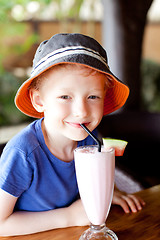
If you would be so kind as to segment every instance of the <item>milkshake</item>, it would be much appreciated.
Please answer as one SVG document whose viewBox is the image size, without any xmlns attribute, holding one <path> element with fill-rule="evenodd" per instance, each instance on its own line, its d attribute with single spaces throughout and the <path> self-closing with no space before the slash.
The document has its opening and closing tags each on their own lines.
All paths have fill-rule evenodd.
<svg viewBox="0 0 160 240">
<path fill-rule="evenodd" d="M 103 146 L 100 153 L 97 146 L 83 146 L 77 148 L 74 152 L 76 173 L 79 190 L 82 201 L 87 215 L 90 221 L 92 226 L 99 226 L 104 224 L 108 215 L 112 199 L 114 186 L 114 180 L 115 158 L 115 152 L 113 148 L 106 150 Z M 106 238 L 109 239 L 117 239 L 115 238 Z M 84 237 L 80 239 L 85 239 Z"/>
</svg>

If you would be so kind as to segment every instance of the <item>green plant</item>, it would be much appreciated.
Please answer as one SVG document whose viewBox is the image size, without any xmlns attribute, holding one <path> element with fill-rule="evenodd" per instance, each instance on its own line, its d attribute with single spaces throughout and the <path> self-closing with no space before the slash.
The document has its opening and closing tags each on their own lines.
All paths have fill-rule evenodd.
<svg viewBox="0 0 160 240">
<path fill-rule="evenodd" d="M 20 85 L 20 80 L 13 75 L 12 73 L 6 72 L 1 72 L 0 75 L 0 126 L 4 125 L 8 125 L 17 124 L 29 120 L 29 118 L 20 112 L 16 107 L 14 103 L 14 98 L 17 90 Z"/>
<path fill-rule="evenodd" d="M 150 60 L 143 60 L 141 65 L 142 83 L 141 91 L 142 101 L 142 109 L 145 110 L 152 112 L 160 112 L 160 64 L 154 62 Z"/>
</svg>

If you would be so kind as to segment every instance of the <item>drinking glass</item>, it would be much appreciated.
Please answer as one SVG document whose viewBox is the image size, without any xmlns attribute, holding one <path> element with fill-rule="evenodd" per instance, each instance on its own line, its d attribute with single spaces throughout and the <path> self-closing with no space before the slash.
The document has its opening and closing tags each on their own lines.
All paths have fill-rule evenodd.
<svg viewBox="0 0 160 240">
<path fill-rule="evenodd" d="M 91 223 L 90 228 L 85 231 L 81 236 L 79 240 L 83 240 L 96 239 L 118 240 L 116 234 L 111 230 L 107 228 L 105 224 L 109 211 L 112 199 L 114 186 L 114 180 L 115 158 L 115 151 L 113 148 L 107 150 L 102 146 L 101 152 L 98 151 L 98 145 L 94 146 L 83 146 L 79 147 L 74 150 L 74 154 L 76 173 L 78 185 L 80 196 L 84 206 L 87 215 Z"/>
</svg>

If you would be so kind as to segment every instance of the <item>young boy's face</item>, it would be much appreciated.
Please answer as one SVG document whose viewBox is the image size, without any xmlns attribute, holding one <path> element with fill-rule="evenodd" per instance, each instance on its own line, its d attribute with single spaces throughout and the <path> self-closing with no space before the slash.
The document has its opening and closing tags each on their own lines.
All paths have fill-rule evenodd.
<svg viewBox="0 0 160 240">
<path fill-rule="evenodd" d="M 56 70 L 52 69 L 46 74 L 46 78 L 42 83 L 40 88 L 38 92 L 39 94 L 39 101 L 41 106 L 39 109 L 44 112 L 44 122 L 48 132 L 52 133 L 54 136 L 58 137 L 62 136 L 77 141 L 86 138 L 87 134 L 80 126 L 80 122 L 81 123 L 85 124 L 91 131 L 97 127 L 101 120 L 103 115 L 104 97 L 105 97 L 106 89 L 105 81 L 106 79 L 104 75 L 94 71 L 94 72 L 87 68 L 81 67 L 77 67 L 73 66 L 73 68 L 61 68 Z"/>
</svg>

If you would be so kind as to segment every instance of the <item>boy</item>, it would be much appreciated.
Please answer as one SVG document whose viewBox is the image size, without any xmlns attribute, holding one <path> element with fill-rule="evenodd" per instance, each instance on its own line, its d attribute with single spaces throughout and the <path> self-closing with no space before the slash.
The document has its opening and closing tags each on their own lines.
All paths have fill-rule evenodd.
<svg viewBox="0 0 160 240">
<path fill-rule="evenodd" d="M 129 94 L 129 89 L 114 76 L 109 69 L 105 50 L 92 38 L 79 34 L 57 34 L 47 41 L 42 42 L 36 52 L 33 64 L 33 70 L 30 77 L 20 88 L 16 96 L 15 101 L 17 106 L 24 114 L 41 119 L 31 124 L 8 143 L 3 152 L 0 163 L 0 235 L 4 236 L 26 234 L 38 232 L 56 228 L 85 225 L 90 224 L 88 220 L 82 205 L 81 201 L 78 197 L 78 189 L 76 179 L 73 156 L 73 152 L 76 147 L 82 145 L 91 145 L 95 143 L 80 126 L 80 122 L 84 124 L 92 131 L 96 134 L 95 129 L 100 122 L 103 116 L 116 110 L 123 106 Z M 144 202 L 133 195 L 125 195 L 118 191 L 115 191 L 112 203 L 118 204 L 123 208 L 125 212 L 129 212 L 129 208 L 133 213 L 141 209 Z"/>
</svg>

